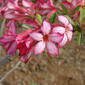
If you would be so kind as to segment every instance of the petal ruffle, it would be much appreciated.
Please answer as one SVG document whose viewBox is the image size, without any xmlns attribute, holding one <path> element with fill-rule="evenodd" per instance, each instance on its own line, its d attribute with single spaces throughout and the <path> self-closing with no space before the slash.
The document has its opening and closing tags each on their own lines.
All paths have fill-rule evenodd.
<svg viewBox="0 0 85 85">
<path fill-rule="evenodd" d="M 13 42 L 9 48 L 7 52 L 7 54 L 12 55 L 14 55 L 15 51 L 16 53 L 17 43 L 15 42 Z"/>
<path fill-rule="evenodd" d="M 41 28 L 42 32 L 44 33 L 42 34 L 49 34 L 51 30 L 51 27 L 50 22 L 49 24 L 46 20 L 45 22 L 44 20 L 43 25 Z"/>
<path fill-rule="evenodd" d="M 57 33 L 64 34 L 65 30 L 65 28 L 61 26 L 58 26 L 53 28 L 53 33 Z"/>
<path fill-rule="evenodd" d="M 45 42 L 41 41 L 40 42 L 36 44 L 34 51 L 34 53 L 37 54 L 35 55 L 40 54 L 44 51 L 45 47 Z"/>
<path fill-rule="evenodd" d="M 70 23 L 69 22 L 68 19 L 64 16 L 63 15 L 59 15 L 58 18 L 58 20 L 66 26 Z"/>
<path fill-rule="evenodd" d="M 57 46 L 53 43 L 52 42 L 48 42 L 47 45 L 47 49 L 49 54 L 56 55 L 60 54 L 59 53 L 59 50 Z"/>
<path fill-rule="evenodd" d="M 22 3 L 24 7 L 31 7 L 32 6 L 32 2 L 29 0 L 22 0 Z"/>
<path fill-rule="evenodd" d="M 59 44 L 59 47 L 62 47 L 66 44 L 68 39 L 67 40 L 67 35 L 65 33 L 63 39 Z"/>
<path fill-rule="evenodd" d="M 71 24 L 69 22 L 68 27 L 68 28 L 71 32 L 73 29 L 73 28 Z"/>
<path fill-rule="evenodd" d="M 56 34 L 51 34 L 50 36 L 50 40 L 55 43 L 60 43 L 62 41 L 63 37 L 64 36 L 58 33 Z"/>
<path fill-rule="evenodd" d="M 69 31 L 66 33 L 69 41 L 72 39 L 72 35 L 73 35 L 72 31 Z"/>
<path fill-rule="evenodd" d="M 43 39 L 43 35 L 39 33 L 35 32 L 34 32 L 29 35 L 35 40 L 39 41 Z"/>
</svg>

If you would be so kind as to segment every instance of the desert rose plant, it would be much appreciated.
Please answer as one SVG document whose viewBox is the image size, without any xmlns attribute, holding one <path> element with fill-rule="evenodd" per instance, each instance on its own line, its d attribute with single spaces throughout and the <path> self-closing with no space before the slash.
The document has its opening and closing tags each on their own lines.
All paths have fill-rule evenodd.
<svg viewBox="0 0 85 85">
<path fill-rule="evenodd" d="M 14 56 L 18 50 L 20 60 L 26 63 L 30 60 L 31 56 L 36 55 L 38 55 L 44 53 L 45 51 L 49 54 L 56 56 L 59 55 L 59 49 L 62 49 L 67 43 L 71 41 L 74 33 L 78 34 L 77 35 L 77 40 L 79 45 L 82 41 L 83 43 L 83 34 L 85 26 L 85 1 L 83 0 L 63 0 L 58 3 L 58 0 L 55 4 L 53 0 L 0 0 L 0 17 L 3 23 L 4 19 L 5 19 L 5 21 L 4 25 L 5 29 L 3 35 L 0 35 L 0 45 L 4 48 L 6 49 L 7 56 L 8 55 Z M 3 30 L 2 24 L 0 30 Z"/>
</svg>

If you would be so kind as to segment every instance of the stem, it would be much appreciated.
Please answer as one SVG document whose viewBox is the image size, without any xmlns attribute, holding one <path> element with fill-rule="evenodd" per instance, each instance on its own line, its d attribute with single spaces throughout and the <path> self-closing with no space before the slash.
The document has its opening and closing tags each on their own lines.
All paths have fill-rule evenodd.
<svg viewBox="0 0 85 85">
<path fill-rule="evenodd" d="M 5 26 L 6 19 L 5 18 L 2 22 L 0 30 L 0 37 L 3 35 Z M 2 49 L 0 45 L 0 55 L 2 55 L 1 49 Z"/>
<path fill-rule="evenodd" d="M 14 70 L 18 68 L 18 67 L 21 63 L 21 61 L 17 62 L 19 63 L 15 63 L 17 64 L 10 70 L 0 79 L 0 83 L 4 82 L 2 81 L 5 80 L 7 76 L 13 72 Z"/>
<path fill-rule="evenodd" d="M 0 37 L 3 35 L 5 26 L 6 19 L 4 19 L 1 25 L 1 26 L 0 30 L 1 28 L 0 33 Z"/>
</svg>

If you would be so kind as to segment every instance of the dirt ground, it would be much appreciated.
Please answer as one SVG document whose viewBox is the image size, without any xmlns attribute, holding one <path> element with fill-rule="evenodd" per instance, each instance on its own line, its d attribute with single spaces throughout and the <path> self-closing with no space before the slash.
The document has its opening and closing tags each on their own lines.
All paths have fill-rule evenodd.
<svg viewBox="0 0 85 85">
<path fill-rule="evenodd" d="M 29 62 L 31 63 L 26 64 L 22 63 L 19 67 L 18 69 L 17 69 L 13 72 L 3 81 L 3 85 L 85 85 L 85 44 L 83 44 L 80 46 L 79 47 L 75 41 L 74 39 L 73 41 L 67 44 L 64 48 L 60 50 L 60 54 L 61 55 L 57 56 L 44 55 L 45 54 L 33 57 L 33 59 Z M 5 66 L 0 68 L 0 75 L 4 74 L 17 63 L 18 59 L 16 58 L 7 65 Z"/>
</svg>

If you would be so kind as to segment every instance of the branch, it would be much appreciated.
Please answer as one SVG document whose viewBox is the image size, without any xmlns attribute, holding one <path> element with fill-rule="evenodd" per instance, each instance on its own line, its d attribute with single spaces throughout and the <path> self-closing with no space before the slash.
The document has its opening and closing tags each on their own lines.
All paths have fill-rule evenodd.
<svg viewBox="0 0 85 85">
<path fill-rule="evenodd" d="M 6 19 L 4 19 L 1 25 L 0 30 L 0 37 L 3 35 L 5 26 Z"/>
<path fill-rule="evenodd" d="M 0 38 L 2 36 L 4 32 L 6 19 L 3 19 L 0 29 Z M 0 52 L 1 52 L 1 48 L 2 49 L 0 45 Z M 1 53 L 0 54 L 1 56 Z"/>
<path fill-rule="evenodd" d="M 15 63 L 17 64 L 11 69 L 0 79 L 0 83 L 4 82 L 2 81 L 5 80 L 7 76 L 13 72 L 15 70 L 16 70 L 21 63 L 21 61 L 17 62 L 19 63 Z"/>
</svg>

